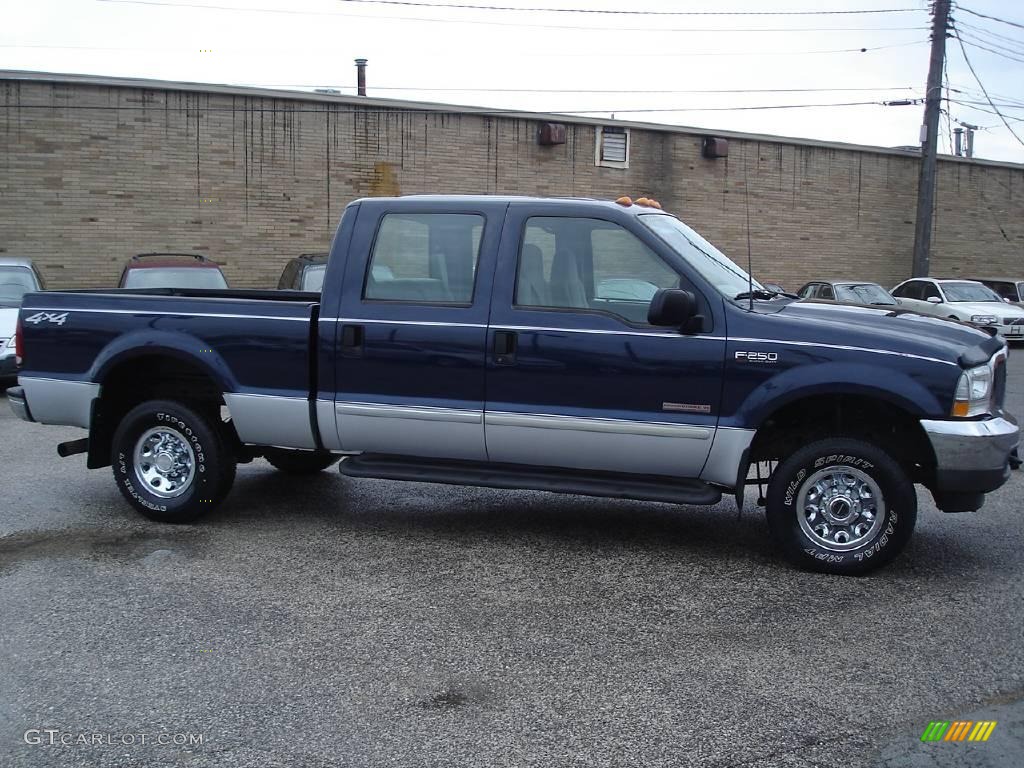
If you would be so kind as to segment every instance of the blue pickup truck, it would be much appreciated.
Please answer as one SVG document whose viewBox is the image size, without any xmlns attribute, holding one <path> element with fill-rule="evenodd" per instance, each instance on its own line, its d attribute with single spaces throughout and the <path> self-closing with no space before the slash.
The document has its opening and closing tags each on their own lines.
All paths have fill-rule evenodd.
<svg viewBox="0 0 1024 768">
<path fill-rule="evenodd" d="M 239 463 L 261 455 L 285 473 L 312 473 L 336 463 L 348 476 L 552 491 L 698 505 L 716 504 L 726 492 L 741 498 L 755 466 L 771 533 L 783 553 L 799 566 L 839 574 L 863 574 L 888 561 L 905 546 L 916 522 L 918 483 L 948 512 L 973 511 L 1007 479 L 1018 440 L 1017 422 L 1003 410 L 1007 354 L 1004 342 L 979 330 L 893 308 L 864 308 L 822 301 L 800 301 L 769 291 L 679 219 L 648 203 L 477 196 L 414 196 L 357 200 L 347 206 L 333 241 L 322 293 L 231 290 L 93 290 L 29 294 L 21 308 L 18 347 L 23 362 L 18 386 L 7 391 L 14 411 L 25 420 L 87 428 L 89 437 L 58 445 L 61 455 L 86 452 L 89 468 L 109 467 L 128 502 L 150 519 L 173 523 L 192 521 L 225 498 Z"/>
</svg>

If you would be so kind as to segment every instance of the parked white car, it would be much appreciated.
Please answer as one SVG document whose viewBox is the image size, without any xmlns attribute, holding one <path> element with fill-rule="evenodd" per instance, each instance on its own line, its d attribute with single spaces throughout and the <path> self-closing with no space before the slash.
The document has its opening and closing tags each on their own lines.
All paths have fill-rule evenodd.
<svg viewBox="0 0 1024 768">
<path fill-rule="evenodd" d="M 914 278 L 899 284 L 891 292 L 903 306 L 922 313 L 966 322 L 980 328 L 993 328 L 1004 337 L 1024 339 L 1024 308 L 1008 303 L 992 290 L 979 282 L 959 279 Z"/>
<path fill-rule="evenodd" d="M 43 279 L 29 259 L 0 257 L 0 378 L 15 376 L 17 369 L 17 364 L 15 344 L 15 332 L 19 310 L 24 294 L 44 289 Z"/>
</svg>

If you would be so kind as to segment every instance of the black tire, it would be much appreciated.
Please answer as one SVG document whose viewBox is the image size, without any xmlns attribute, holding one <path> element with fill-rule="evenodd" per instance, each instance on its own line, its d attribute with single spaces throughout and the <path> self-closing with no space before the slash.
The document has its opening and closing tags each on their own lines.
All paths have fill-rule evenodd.
<svg viewBox="0 0 1024 768">
<path fill-rule="evenodd" d="M 884 451 L 862 440 L 843 438 L 828 438 L 809 444 L 780 463 L 773 474 L 768 490 L 766 514 L 772 537 L 789 560 L 799 567 L 820 572 L 842 575 L 862 575 L 883 566 L 901 552 L 913 532 L 917 514 L 917 498 L 913 484 L 899 464 Z M 849 490 L 842 493 L 819 482 L 845 477 L 870 495 L 864 498 Z M 820 506 L 829 508 L 830 520 L 820 511 L 805 512 L 809 500 L 812 505 L 820 488 L 833 497 Z M 884 506 L 883 515 L 864 516 L 880 506 L 862 499 L 873 499 L 878 493 Z M 833 524 L 855 514 L 847 525 Z M 807 523 L 807 530 L 800 524 L 801 515 Z M 823 524 L 831 528 L 815 528 Z"/>
<path fill-rule="evenodd" d="M 263 456 L 277 469 L 288 474 L 299 475 L 305 475 L 314 474 L 327 468 L 339 461 L 341 457 L 325 451 L 311 451 L 280 449 L 266 449 Z"/>
<path fill-rule="evenodd" d="M 186 405 L 166 400 L 155 400 L 142 403 L 131 410 L 120 422 L 113 438 L 112 453 L 113 474 L 120 490 L 130 504 L 144 516 L 155 521 L 175 524 L 191 522 L 219 505 L 230 489 L 235 477 L 236 460 L 223 439 L 220 427 L 213 416 L 204 416 Z M 178 490 L 162 476 L 154 476 L 151 485 L 141 477 L 154 466 L 138 460 L 136 450 L 141 439 L 152 430 L 157 430 L 155 437 L 164 435 L 173 443 L 184 444 L 191 453 L 188 465 L 192 467 L 191 478 L 182 478 L 182 488 Z M 162 495 L 155 489 L 162 485 L 172 496 Z"/>
</svg>

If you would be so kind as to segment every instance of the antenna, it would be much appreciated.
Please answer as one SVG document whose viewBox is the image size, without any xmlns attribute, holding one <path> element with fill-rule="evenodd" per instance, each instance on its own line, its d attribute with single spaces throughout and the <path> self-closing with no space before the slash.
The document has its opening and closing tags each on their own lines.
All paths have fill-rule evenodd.
<svg viewBox="0 0 1024 768">
<path fill-rule="evenodd" d="M 752 253 L 751 245 L 750 224 L 749 197 L 749 189 L 747 167 L 747 148 L 744 147 L 743 159 L 744 165 L 744 185 L 746 217 L 746 231 L 747 245 L 748 267 L 748 310 L 752 312 L 753 306 Z"/>
</svg>

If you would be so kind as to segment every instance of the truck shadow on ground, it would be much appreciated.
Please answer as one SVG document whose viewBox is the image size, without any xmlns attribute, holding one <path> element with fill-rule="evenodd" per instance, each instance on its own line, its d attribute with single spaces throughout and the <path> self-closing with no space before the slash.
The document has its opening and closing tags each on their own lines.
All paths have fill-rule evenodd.
<svg viewBox="0 0 1024 768">
<path fill-rule="evenodd" d="M 341 533 L 358 531 L 464 541 L 481 544 L 539 540 L 563 549 L 630 548 L 646 551 L 672 551 L 675 555 L 741 560 L 758 567 L 790 569 L 771 541 L 763 509 L 755 504 L 756 494 L 750 489 L 741 515 L 728 495 L 716 506 L 704 507 L 550 493 L 345 478 L 333 470 L 297 480 L 276 472 L 251 471 L 241 475 L 225 504 L 203 520 L 217 528 L 277 523 L 290 529 L 307 527 Z M 920 521 L 937 512 L 921 509 L 917 532 L 904 554 L 878 573 L 916 580 L 988 573 L 999 562 L 979 557 L 968 540 L 929 528 Z M 1004 563 L 1010 573 L 1014 563 Z"/>
</svg>

